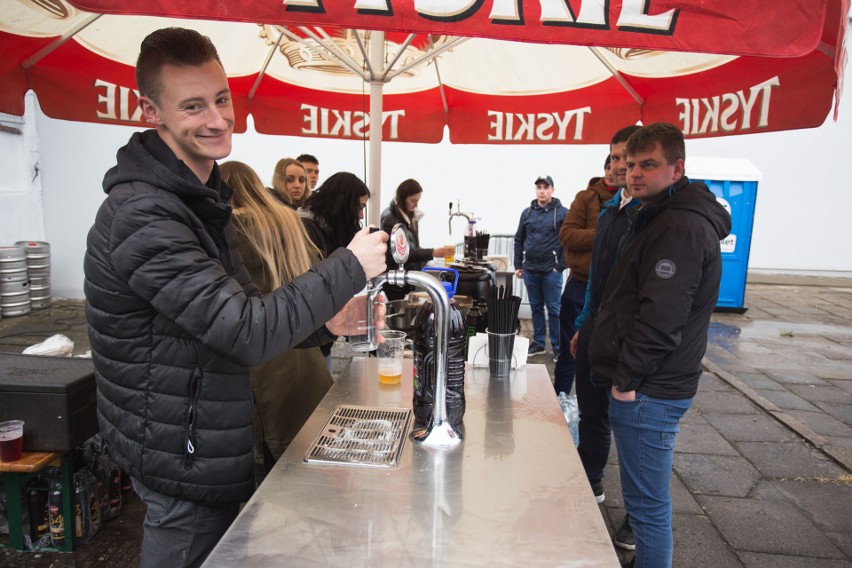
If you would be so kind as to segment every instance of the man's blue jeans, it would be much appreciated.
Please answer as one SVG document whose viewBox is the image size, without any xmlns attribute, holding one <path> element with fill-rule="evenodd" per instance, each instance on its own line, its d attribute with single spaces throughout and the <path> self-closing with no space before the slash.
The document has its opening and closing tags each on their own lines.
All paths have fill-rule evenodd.
<svg viewBox="0 0 852 568">
<path fill-rule="evenodd" d="M 561 296 L 560 319 L 560 344 L 567 347 L 561 350 L 554 368 L 554 388 L 557 393 L 562 392 L 569 394 L 574 383 L 575 373 L 575 359 L 571 354 L 568 346 L 576 330 L 574 322 L 584 306 L 587 283 L 569 275 Z"/>
<path fill-rule="evenodd" d="M 693 399 L 668 400 L 651 397 L 637 392 L 635 401 L 623 402 L 613 398 L 610 392 L 609 417 L 618 452 L 623 498 L 636 541 L 635 568 L 670 568 L 672 564 L 673 544 L 671 522 L 672 511 L 670 493 L 675 437 L 679 429 L 679 421 L 689 407 Z"/>
<path fill-rule="evenodd" d="M 533 326 L 533 341 L 546 348 L 546 333 L 549 326 L 551 345 L 554 351 L 560 350 L 559 336 L 560 330 L 559 320 L 560 306 L 563 278 L 561 271 L 539 272 L 524 269 L 523 275 L 532 314 Z M 547 326 L 544 311 L 546 306 L 547 312 Z"/>
</svg>

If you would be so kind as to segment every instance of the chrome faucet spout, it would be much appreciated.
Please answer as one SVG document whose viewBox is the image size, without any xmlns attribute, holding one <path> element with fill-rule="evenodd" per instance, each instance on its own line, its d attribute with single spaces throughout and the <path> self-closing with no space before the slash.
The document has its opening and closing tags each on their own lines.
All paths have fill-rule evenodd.
<svg viewBox="0 0 852 568">
<path fill-rule="evenodd" d="M 441 282 L 436 278 L 426 273 L 406 271 L 403 267 L 409 255 L 407 235 L 402 224 L 398 223 L 391 231 L 390 245 L 392 257 L 399 266 L 399 270 L 392 270 L 374 278 L 372 295 L 377 294 L 385 284 L 400 286 L 410 285 L 425 289 L 433 302 L 435 330 L 435 356 L 436 380 L 432 419 L 426 428 L 415 430 L 411 435 L 412 440 L 426 447 L 438 449 L 448 449 L 458 446 L 461 442 L 461 434 L 455 430 L 449 420 L 446 405 L 448 365 L 449 327 L 450 302 L 448 294 Z"/>
<path fill-rule="evenodd" d="M 435 395 L 432 418 L 426 428 L 412 432 L 412 440 L 425 446 L 438 449 L 448 449 L 458 446 L 462 440 L 462 436 L 452 425 L 448 419 L 446 403 L 447 397 L 449 326 L 450 303 L 448 294 L 439 280 L 426 273 L 404 271 L 401 275 L 404 284 L 409 284 L 425 289 L 433 303 L 435 328 L 435 364 L 436 372 Z"/>
<path fill-rule="evenodd" d="M 448 222 L 449 228 L 449 234 L 452 235 L 452 221 L 455 216 L 460 216 L 465 218 L 469 223 L 476 220 L 475 214 L 471 212 L 460 212 L 460 203 L 457 203 L 455 212 L 453 212 L 452 207 L 452 202 L 450 202 L 449 207 L 449 218 Z"/>
</svg>

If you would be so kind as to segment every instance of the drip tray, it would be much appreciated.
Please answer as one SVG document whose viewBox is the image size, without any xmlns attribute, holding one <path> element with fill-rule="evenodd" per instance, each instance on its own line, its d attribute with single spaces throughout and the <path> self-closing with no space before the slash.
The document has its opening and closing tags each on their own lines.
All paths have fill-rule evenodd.
<svg viewBox="0 0 852 568">
<path fill-rule="evenodd" d="M 351 465 L 375 467 L 395 467 L 401 453 L 411 418 L 410 409 L 392 408 L 375 408 L 346 405 L 338 405 L 311 446 L 304 459 L 305 463 Z"/>
</svg>

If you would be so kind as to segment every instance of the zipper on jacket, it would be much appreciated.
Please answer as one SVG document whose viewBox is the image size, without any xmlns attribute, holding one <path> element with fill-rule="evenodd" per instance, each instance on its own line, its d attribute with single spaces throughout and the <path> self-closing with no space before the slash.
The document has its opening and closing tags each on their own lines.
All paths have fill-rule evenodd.
<svg viewBox="0 0 852 568">
<path fill-rule="evenodd" d="M 201 375 L 200 370 L 196 369 L 190 382 L 188 396 L 189 394 L 189 405 L 187 411 L 185 433 L 184 456 L 184 469 L 191 469 L 193 458 L 195 451 L 194 430 L 198 398 L 200 391 Z"/>
</svg>

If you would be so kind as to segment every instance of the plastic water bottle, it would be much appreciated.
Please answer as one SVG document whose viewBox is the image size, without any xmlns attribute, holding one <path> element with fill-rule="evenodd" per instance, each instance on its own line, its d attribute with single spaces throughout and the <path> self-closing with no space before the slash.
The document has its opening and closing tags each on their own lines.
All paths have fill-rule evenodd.
<svg viewBox="0 0 852 568">
<path fill-rule="evenodd" d="M 464 234 L 464 257 L 468 260 L 477 260 L 476 235 L 476 224 L 475 220 L 469 220 L 469 221 Z"/>
<path fill-rule="evenodd" d="M 426 301 L 415 318 L 413 338 L 414 344 L 413 411 L 418 425 L 428 425 L 433 413 L 437 371 L 436 367 L 437 359 L 435 352 L 435 320 L 434 307 L 431 301 Z M 462 422 L 466 406 L 464 388 L 465 366 L 465 351 L 468 336 L 463 314 L 452 299 L 458 282 L 458 271 L 451 268 L 426 268 L 424 272 L 447 272 L 455 274 L 455 283 L 443 282 L 450 300 L 448 335 L 446 408 L 448 421 L 455 426 Z"/>
<path fill-rule="evenodd" d="M 578 428 L 579 420 L 579 413 L 576 395 L 571 395 L 570 397 L 563 392 L 558 393 L 558 400 L 562 410 L 573 439 L 576 448 L 579 444 L 579 432 Z"/>
</svg>

